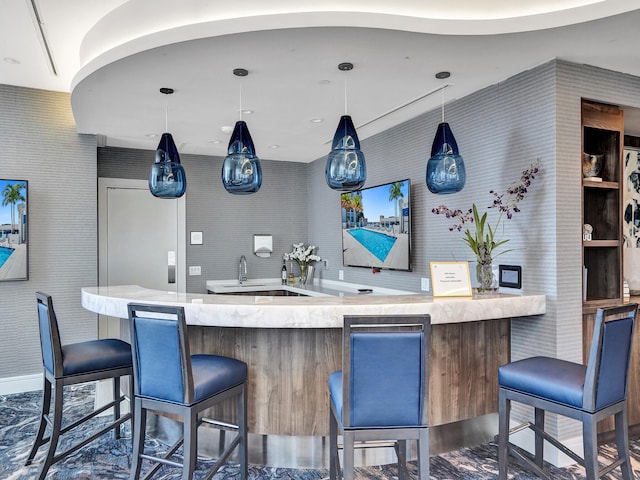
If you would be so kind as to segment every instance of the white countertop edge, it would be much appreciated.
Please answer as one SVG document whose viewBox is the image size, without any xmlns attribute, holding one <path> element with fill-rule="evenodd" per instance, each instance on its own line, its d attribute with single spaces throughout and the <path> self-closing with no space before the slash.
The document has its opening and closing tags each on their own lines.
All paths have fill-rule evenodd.
<svg viewBox="0 0 640 480">
<path fill-rule="evenodd" d="M 365 295 L 338 297 L 333 296 L 311 297 L 283 297 L 220 295 L 177 293 L 148 289 L 134 285 L 127 286 L 89 287 L 82 288 L 81 305 L 88 310 L 100 314 L 120 318 L 128 318 L 127 304 L 140 303 L 184 306 L 189 325 L 253 328 L 341 328 L 344 314 L 412 314 L 427 313 L 431 315 L 432 324 L 458 323 L 505 318 L 526 317 L 544 314 L 546 310 L 546 295 L 509 295 L 503 294 L 462 297 L 435 298 L 420 294 L 404 295 Z"/>
<path fill-rule="evenodd" d="M 273 278 L 264 278 L 260 279 L 251 279 L 246 281 L 241 284 L 238 280 L 210 280 L 206 282 L 206 287 L 208 291 L 216 294 L 229 294 L 247 292 L 254 292 L 274 290 L 282 290 L 309 296 L 335 296 L 339 294 L 354 295 L 360 295 L 359 289 L 367 289 L 372 291 L 366 294 L 374 296 L 379 295 L 414 295 L 420 293 L 411 291 L 394 289 L 382 287 L 374 287 L 366 285 L 330 280 L 322 280 L 314 279 L 314 283 L 309 285 L 303 285 L 299 283 L 289 284 L 282 284 L 281 279 Z"/>
</svg>

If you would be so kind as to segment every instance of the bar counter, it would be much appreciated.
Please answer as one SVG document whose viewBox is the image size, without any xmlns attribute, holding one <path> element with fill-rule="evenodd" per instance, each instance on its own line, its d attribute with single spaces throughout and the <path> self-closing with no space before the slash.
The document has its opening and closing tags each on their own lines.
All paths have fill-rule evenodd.
<svg viewBox="0 0 640 480">
<path fill-rule="evenodd" d="M 185 308 L 186 320 L 189 325 L 225 327 L 258 328 L 341 328 L 344 314 L 394 314 L 429 313 L 432 325 L 470 322 L 545 314 L 546 300 L 545 295 L 511 295 L 501 294 L 464 297 L 434 298 L 424 294 L 374 287 L 367 294 L 359 294 L 356 286 L 341 282 L 323 282 L 322 286 L 283 286 L 289 291 L 309 296 L 283 296 L 261 295 L 261 289 L 272 290 L 280 285 L 264 281 L 256 284 L 245 284 L 244 290 L 257 295 L 234 295 L 240 288 L 227 287 L 228 295 L 177 293 L 153 290 L 133 285 L 126 286 L 88 287 L 82 289 L 82 304 L 84 308 L 100 314 L 127 319 L 127 304 L 133 302 L 166 305 L 179 305 Z M 213 282 L 207 282 L 210 289 Z"/>
<path fill-rule="evenodd" d="M 328 374 L 341 368 L 341 328 L 344 314 L 396 314 L 427 313 L 431 315 L 432 333 L 429 397 L 430 425 L 437 426 L 483 416 L 497 411 L 497 368 L 510 360 L 510 318 L 529 317 L 532 322 L 545 313 L 546 299 L 544 295 L 512 295 L 502 294 L 449 298 L 434 298 L 427 295 L 373 288 L 367 295 L 358 294 L 358 287 L 340 282 L 323 282 L 322 286 L 298 287 L 312 296 L 300 297 L 263 295 L 252 286 L 239 288 L 256 294 L 235 295 L 173 293 L 147 289 L 137 286 L 90 287 L 82 289 L 82 307 L 99 314 L 126 319 L 129 302 L 184 306 L 192 353 L 213 353 L 240 358 L 249 365 L 249 432 L 261 435 L 324 436 L 328 434 L 329 402 L 327 388 Z M 232 409 L 215 412 L 233 420 Z M 262 283 L 265 292 L 273 286 Z"/>
</svg>

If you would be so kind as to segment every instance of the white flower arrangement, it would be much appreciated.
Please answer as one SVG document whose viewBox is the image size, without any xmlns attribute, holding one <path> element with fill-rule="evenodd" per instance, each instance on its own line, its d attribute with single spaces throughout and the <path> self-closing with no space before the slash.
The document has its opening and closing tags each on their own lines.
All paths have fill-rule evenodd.
<svg viewBox="0 0 640 480">
<path fill-rule="evenodd" d="M 291 252 L 288 252 L 283 255 L 283 259 L 286 261 L 292 260 L 296 260 L 299 265 L 308 265 L 313 262 L 321 261 L 321 257 L 314 253 L 318 247 L 313 245 L 305 246 L 304 243 L 297 243 L 293 244 L 293 248 Z"/>
</svg>

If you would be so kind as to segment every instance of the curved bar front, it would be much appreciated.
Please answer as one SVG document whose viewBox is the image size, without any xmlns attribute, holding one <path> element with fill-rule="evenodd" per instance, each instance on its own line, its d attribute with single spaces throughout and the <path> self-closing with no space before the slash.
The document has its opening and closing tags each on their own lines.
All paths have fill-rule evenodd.
<svg viewBox="0 0 640 480">
<path fill-rule="evenodd" d="M 545 314 L 545 295 L 507 295 L 501 294 L 459 298 L 434 298 L 424 295 L 368 295 L 299 297 L 192 294 L 163 292 L 135 286 L 82 288 L 82 307 L 99 314 L 120 318 L 128 318 L 127 306 L 129 302 L 184 306 L 192 353 L 214 353 L 238 358 L 249 364 L 249 432 L 265 435 L 323 436 L 328 434 L 329 403 L 326 381 L 330 373 L 341 368 L 341 329 L 344 315 L 429 313 L 432 321 L 432 347 L 430 371 L 429 402 L 430 425 L 441 425 L 497 412 L 497 368 L 510 360 L 510 318 Z M 229 421 L 233 418 L 233 410 L 228 410 Z"/>
</svg>

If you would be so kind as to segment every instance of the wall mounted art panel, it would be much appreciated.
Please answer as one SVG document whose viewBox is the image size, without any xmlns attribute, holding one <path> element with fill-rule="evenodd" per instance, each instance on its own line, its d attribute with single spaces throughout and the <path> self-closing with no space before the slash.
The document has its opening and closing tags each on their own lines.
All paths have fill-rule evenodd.
<svg viewBox="0 0 640 480">
<path fill-rule="evenodd" d="M 623 215 L 624 219 L 623 228 L 623 241 L 624 277 L 627 281 L 632 294 L 640 294 L 640 150 L 633 149 L 626 147 L 623 153 L 624 169 L 623 186 Z"/>
</svg>

